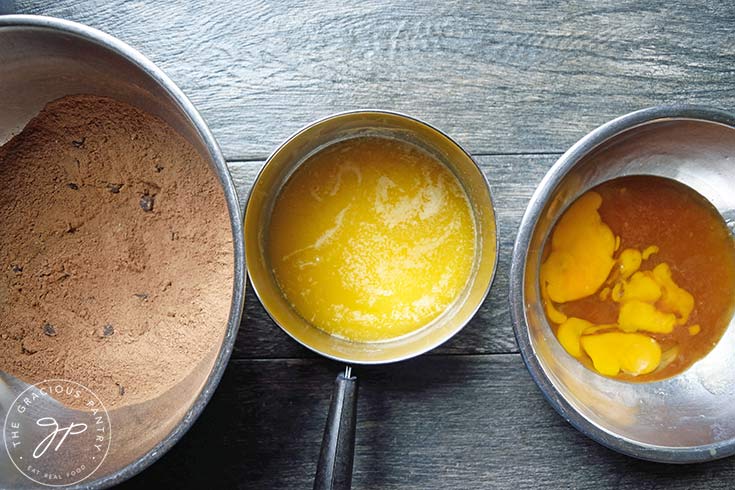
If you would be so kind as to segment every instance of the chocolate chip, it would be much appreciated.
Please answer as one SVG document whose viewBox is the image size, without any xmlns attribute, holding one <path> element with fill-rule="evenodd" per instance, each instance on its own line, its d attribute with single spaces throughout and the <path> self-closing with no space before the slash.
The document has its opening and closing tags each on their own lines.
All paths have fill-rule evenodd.
<svg viewBox="0 0 735 490">
<path fill-rule="evenodd" d="M 57 334 L 56 330 L 54 326 L 46 322 L 43 326 L 43 333 L 48 336 L 51 337 L 55 337 Z"/>
<path fill-rule="evenodd" d="M 23 272 L 23 267 L 14 264 L 14 265 L 11 266 L 13 272 L 17 274 Z"/>
<path fill-rule="evenodd" d="M 144 300 L 148 298 L 148 294 L 146 293 L 137 293 L 133 295 L 140 299 Z"/>
<path fill-rule="evenodd" d="M 156 172 L 160 173 L 165 167 L 161 165 L 161 164 L 157 162 L 154 167 L 156 171 Z"/>
<path fill-rule="evenodd" d="M 84 146 L 86 139 L 86 137 L 82 137 L 81 139 L 72 141 L 72 145 L 77 148 L 81 148 Z"/>
<path fill-rule="evenodd" d="M 106 324 L 103 328 L 103 337 L 108 337 L 112 336 L 115 332 L 114 327 L 110 324 Z"/>
<path fill-rule="evenodd" d="M 107 183 L 107 187 L 110 192 L 114 194 L 118 194 L 123 186 L 123 184 Z"/>
<path fill-rule="evenodd" d="M 73 190 L 78 190 L 79 188 L 79 186 L 75 183 L 69 183 L 68 182 L 67 187 Z"/>
<path fill-rule="evenodd" d="M 152 212 L 154 205 L 154 197 L 146 192 L 146 193 L 141 196 L 140 201 L 140 207 L 146 212 Z"/>
</svg>

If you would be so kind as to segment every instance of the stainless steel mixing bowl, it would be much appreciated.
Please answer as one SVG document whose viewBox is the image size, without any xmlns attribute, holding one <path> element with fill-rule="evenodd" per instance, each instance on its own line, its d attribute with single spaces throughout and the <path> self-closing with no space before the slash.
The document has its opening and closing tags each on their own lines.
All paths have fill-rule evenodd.
<svg viewBox="0 0 735 490">
<path fill-rule="evenodd" d="M 584 367 L 560 346 L 545 317 L 539 292 L 538 277 L 543 247 L 553 225 L 567 207 L 583 193 L 598 184 L 616 177 L 630 175 L 653 175 L 671 178 L 692 188 L 711 202 L 722 215 L 731 231 L 735 228 L 735 117 L 722 111 L 692 106 L 665 106 L 635 112 L 609 122 L 583 138 L 564 154 L 549 171 L 534 194 L 521 223 L 512 258 L 510 299 L 516 337 L 524 360 L 533 378 L 553 407 L 577 429 L 607 447 L 641 459 L 671 463 L 701 462 L 735 454 L 735 370 L 732 365 L 735 354 L 735 328 L 732 321 L 722 339 L 710 353 L 682 374 L 663 381 L 647 383 L 629 383 L 603 377 Z"/>
<path fill-rule="evenodd" d="M 106 460 L 92 476 L 72 488 L 104 488 L 120 482 L 136 474 L 156 460 L 176 443 L 203 410 L 219 381 L 229 358 L 241 318 L 244 294 L 244 245 L 241 214 L 234 186 L 219 148 L 203 120 L 189 101 L 169 78 L 138 52 L 120 41 L 97 30 L 75 23 L 52 18 L 32 16 L 0 16 L 0 144 L 7 141 L 50 101 L 65 95 L 82 93 L 109 96 L 136 106 L 165 120 L 199 152 L 216 174 L 226 197 L 233 239 L 234 273 L 228 322 L 220 343 L 211 346 L 211 351 L 185 379 L 160 397 L 141 404 L 116 409 L 109 412 L 112 429 L 111 445 Z M 5 450 L 0 448 L 0 488 L 38 488 L 36 484 L 14 469 Z M 0 371 L 0 425 L 15 398 L 28 385 Z"/>
</svg>

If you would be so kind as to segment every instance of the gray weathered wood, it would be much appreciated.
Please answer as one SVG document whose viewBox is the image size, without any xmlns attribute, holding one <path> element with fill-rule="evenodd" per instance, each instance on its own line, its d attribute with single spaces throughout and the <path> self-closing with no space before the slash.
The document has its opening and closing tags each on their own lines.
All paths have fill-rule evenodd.
<svg viewBox="0 0 735 490">
<path fill-rule="evenodd" d="M 517 228 L 530 197 L 536 185 L 559 155 L 506 156 L 481 156 L 477 158 L 490 183 L 496 209 L 500 243 L 498 268 L 491 292 L 476 316 L 459 334 L 433 353 L 463 354 L 504 353 L 517 351 L 512 329 L 507 297 L 510 256 Z M 238 358 L 267 358 L 300 357 L 308 354 L 276 326 L 267 315 L 252 290 L 247 290 L 245 316 L 233 355 Z M 243 208 L 249 190 L 262 162 L 231 162 L 230 167 Z"/>
<path fill-rule="evenodd" d="M 265 156 L 294 131 L 314 119 L 342 110 L 377 107 L 408 112 L 445 130 L 476 155 L 496 155 L 478 157 L 493 187 L 500 233 L 500 262 L 492 292 L 476 318 L 452 340 L 426 357 L 390 366 L 356 369 L 361 381 L 355 479 L 355 489 L 571 488 L 596 490 L 606 488 L 733 488 L 735 458 L 694 466 L 667 466 L 636 461 L 604 449 L 572 428 L 545 402 L 523 366 L 513 338 L 507 304 L 509 256 L 518 223 L 533 189 L 559 154 L 595 126 L 631 110 L 667 102 L 690 102 L 735 109 L 735 6 L 732 2 L 652 1 L 424 1 L 376 0 L 371 2 L 234 0 L 145 2 L 121 0 L 0 0 L 0 12 L 54 15 L 97 27 L 135 46 L 168 73 L 202 112 L 227 156 L 242 202 Z M 271 322 L 249 288 L 244 320 L 232 361 L 214 399 L 190 433 L 157 464 L 121 488 L 213 488 L 297 489 L 310 488 L 333 379 L 341 366 L 314 356 L 291 340 Z"/>
<path fill-rule="evenodd" d="M 263 158 L 290 133 L 314 119 L 342 110 L 371 107 L 399 110 L 419 116 L 447 131 L 475 153 L 516 153 L 564 150 L 584 133 L 611 118 L 641 107 L 677 101 L 711 104 L 726 108 L 734 108 L 735 8 L 731 1 L 712 2 L 655 0 L 643 2 L 609 0 L 597 2 L 421 1 L 379 0 L 374 2 L 225 0 L 154 1 L 11 0 L 2 10 L 59 16 L 103 29 L 137 48 L 165 70 L 201 110 L 229 159 Z"/>
<path fill-rule="evenodd" d="M 518 354 L 509 355 L 425 357 L 395 365 L 355 369 L 360 382 L 354 488 L 375 490 L 510 488 L 641 489 L 704 489 L 731 488 L 735 473 L 733 458 L 696 466 L 671 466 L 635 461 L 596 444 L 571 427 L 546 403 L 525 369 Z M 234 361 L 230 366 L 210 406 L 188 435 L 159 463 L 120 488 L 184 488 L 301 489 L 311 488 L 333 381 L 341 366 L 322 360 L 293 360 L 285 361 Z"/>
</svg>

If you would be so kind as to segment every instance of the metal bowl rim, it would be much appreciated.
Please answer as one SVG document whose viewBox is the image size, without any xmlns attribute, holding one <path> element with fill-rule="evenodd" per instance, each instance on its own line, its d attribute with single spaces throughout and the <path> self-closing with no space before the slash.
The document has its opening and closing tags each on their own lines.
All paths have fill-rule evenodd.
<svg viewBox="0 0 735 490">
<path fill-rule="evenodd" d="M 241 213 L 235 187 L 220 148 L 203 119 L 191 102 L 167 75 L 145 56 L 124 42 L 97 29 L 75 22 L 48 16 L 28 15 L 0 15 L 0 28 L 23 27 L 55 31 L 76 36 L 105 48 L 133 64 L 167 93 L 186 117 L 189 123 L 204 142 L 221 183 L 227 204 L 233 236 L 234 271 L 232 297 L 227 326 L 220 349 L 205 383 L 195 401 L 170 433 L 145 454 L 121 469 L 100 479 L 84 482 L 67 488 L 93 490 L 107 488 L 131 478 L 150 466 L 175 445 L 199 417 L 220 381 L 230 358 L 239 327 L 244 303 L 245 280 L 244 253 L 244 240 Z"/>
<path fill-rule="evenodd" d="M 546 399 L 559 414 L 575 428 L 593 440 L 608 448 L 629 456 L 644 460 L 662 463 L 683 464 L 704 462 L 722 458 L 735 454 L 735 439 L 705 445 L 679 448 L 644 444 L 614 434 L 593 423 L 583 416 L 558 392 L 545 373 L 531 345 L 525 312 L 524 281 L 528 246 L 540 214 L 556 187 L 573 167 L 584 157 L 604 143 L 636 127 L 668 120 L 693 120 L 722 125 L 735 128 L 735 115 L 722 110 L 699 105 L 683 104 L 671 104 L 647 108 L 632 112 L 612 120 L 598 127 L 579 140 L 557 160 L 544 177 L 532 196 L 520 224 L 511 259 L 509 300 L 514 333 L 522 358 L 532 378 Z"/>
<path fill-rule="evenodd" d="M 490 291 L 496 275 L 499 255 L 499 238 L 496 209 L 489 182 L 478 162 L 455 140 L 438 128 L 416 117 L 395 111 L 382 109 L 357 109 L 334 113 L 314 120 L 295 131 L 271 153 L 259 171 L 250 189 L 246 202 L 244 217 L 246 219 L 252 193 L 267 165 L 276 155 L 285 148 L 297 137 L 304 132 L 325 122 L 342 117 L 364 114 L 383 114 L 411 120 L 436 132 L 460 150 L 474 164 L 481 176 L 490 200 L 493 214 L 493 221 L 495 228 L 495 256 L 493 260 L 493 269 L 487 285 L 482 295 L 483 301 L 479 302 L 472 310 L 467 321 L 449 335 L 428 346 L 407 355 L 380 361 L 356 361 L 350 358 L 323 353 L 298 339 L 286 328 L 273 318 L 269 310 L 264 306 L 267 315 L 279 328 L 300 345 L 321 356 L 332 360 L 349 364 L 366 365 L 378 365 L 404 361 L 419 356 L 436 348 L 448 341 L 462 330 L 471 320 L 479 310 Z M 259 301 L 264 305 L 257 286 L 249 276 L 249 281 Z"/>
</svg>

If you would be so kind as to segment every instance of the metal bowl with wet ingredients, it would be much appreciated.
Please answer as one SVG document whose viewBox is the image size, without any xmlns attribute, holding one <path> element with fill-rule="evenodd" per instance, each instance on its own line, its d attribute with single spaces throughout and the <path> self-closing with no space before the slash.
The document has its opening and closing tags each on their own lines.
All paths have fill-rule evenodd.
<svg viewBox="0 0 735 490">
<path fill-rule="evenodd" d="M 533 378 L 551 405 L 572 425 L 594 440 L 612 449 L 637 458 L 665 463 L 693 463 L 726 457 L 735 453 L 735 371 L 730 367 L 735 350 L 735 328 L 730 324 L 718 344 L 704 357 L 681 374 L 661 381 L 645 383 L 631 383 L 604 377 L 588 369 L 566 352 L 557 340 L 544 314 L 538 278 L 544 246 L 554 224 L 573 201 L 592 187 L 617 177 L 637 175 L 649 175 L 669 178 L 686 185 L 708 200 L 722 216 L 731 232 L 735 226 L 735 195 L 731 188 L 735 175 L 735 116 L 722 111 L 694 106 L 657 106 L 628 114 L 603 125 L 580 140 L 557 161 L 539 185 L 530 202 L 520 225 L 512 259 L 510 285 L 510 300 L 516 338 L 523 358 Z"/>
</svg>

